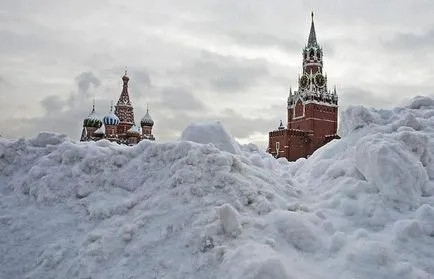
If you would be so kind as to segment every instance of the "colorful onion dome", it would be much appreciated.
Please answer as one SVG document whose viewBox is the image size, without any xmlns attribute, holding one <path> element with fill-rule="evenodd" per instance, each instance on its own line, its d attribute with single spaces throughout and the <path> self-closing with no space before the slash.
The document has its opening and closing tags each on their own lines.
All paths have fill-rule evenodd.
<svg viewBox="0 0 434 279">
<path fill-rule="evenodd" d="M 140 121 L 142 127 L 145 126 L 153 126 L 154 124 L 154 122 L 152 118 L 149 113 L 149 109 L 147 106 L 147 110 L 145 116 L 141 119 L 141 123 Z"/>
<path fill-rule="evenodd" d="M 88 117 L 84 119 L 83 124 L 84 127 L 93 127 L 98 128 L 102 126 L 102 122 L 98 116 L 96 115 L 95 108 L 95 103 L 94 101 L 92 110 Z"/>
<path fill-rule="evenodd" d="M 112 102 L 110 107 L 110 111 L 103 119 L 104 125 L 118 125 L 120 121 L 118 117 L 113 111 L 113 102 Z"/>
</svg>

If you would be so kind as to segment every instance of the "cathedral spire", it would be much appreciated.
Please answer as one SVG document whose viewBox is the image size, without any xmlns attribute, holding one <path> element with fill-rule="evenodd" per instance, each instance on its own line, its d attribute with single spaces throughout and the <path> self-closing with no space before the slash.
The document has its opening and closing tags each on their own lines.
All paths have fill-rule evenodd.
<svg viewBox="0 0 434 279">
<path fill-rule="evenodd" d="M 122 76 L 123 86 L 122 91 L 115 107 L 115 114 L 119 117 L 120 123 L 124 125 L 124 132 L 130 128 L 133 123 L 134 125 L 134 117 L 133 108 L 130 99 L 128 90 L 128 86 L 129 78 L 127 75 L 127 71 L 124 72 L 126 73 Z"/>
<path fill-rule="evenodd" d="M 122 77 L 123 83 L 123 88 L 119 99 L 117 104 L 118 106 L 121 105 L 131 106 L 130 98 L 129 97 L 128 87 L 129 77 L 127 76 L 127 72 L 125 69 L 125 73 Z"/>
<path fill-rule="evenodd" d="M 95 112 L 95 99 L 93 99 L 92 112 L 90 113 L 94 114 Z"/>
<path fill-rule="evenodd" d="M 308 43 L 307 47 L 311 47 L 318 46 L 317 42 L 315 29 L 313 17 L 314 17 L 314 13 L 312 11 L 311 15 L 311 19 L 312 18 L 310 31 L 308 39 Z"/>
</svg>

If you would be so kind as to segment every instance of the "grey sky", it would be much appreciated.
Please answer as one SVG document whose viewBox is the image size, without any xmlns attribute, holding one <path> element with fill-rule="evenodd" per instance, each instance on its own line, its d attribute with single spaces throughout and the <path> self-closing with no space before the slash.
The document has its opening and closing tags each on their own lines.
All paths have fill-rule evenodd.
<svg viewBox="0 0 434 279">
<path fill-rule="evenodd" d="M 0 134 L 7 137 L 33 136 L 44 130 L 65 133 L 73 139 L 79 138 L 83 118 L 87 116 L 95 97 L 97 112 L 102 116 L 109 111 L 110 100 L 117 100 L 121 91 L 121 77 L 127 65 L 130 78 L 130 91 L 137 123 L 144 114 L 148 102 L 155 122 L 154 133 L 159 141 L 175 140 L 189 123 L 204 120 L 219 119 L 240 142 L 253 142 L 265 148 L 268 131 L 277 128 L 280 119 L 286 119 L 286 101 L 289 83 L 295 88 L 298 74 L 301 69 L 301 50 L 306 42 L 310 25 L 310 11 L 314 11 L 318 41 L 325 49 L 325 66 L 330 86 L 337 85 L 341 108 L 354 104 L 382 107 L 394 106 L 415 95 L 433 95 L 434 89 L 434 2 L 430 0 L 407 1 L 402 0 L 386 1 L 298 1 L 278 0 L 262 1 L 240 0 L 168 0 L 122 1 L 104 0 L 80 1 L 30 0 L 0 0 Z"/>
</svg>

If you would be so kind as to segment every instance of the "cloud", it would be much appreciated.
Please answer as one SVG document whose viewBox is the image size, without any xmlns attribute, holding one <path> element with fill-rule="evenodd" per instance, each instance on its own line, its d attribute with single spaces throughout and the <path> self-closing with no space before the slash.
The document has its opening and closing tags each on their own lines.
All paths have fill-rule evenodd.
<svg viewBox="0 0 434 279">
<path fill-rule="evenodd" d="M 278 119 L 275 117 L 272 118 L 256 117 L 247 118 L 232 109 L 225 109 L 222 113 L 218 118 L 224 125 L 230 129 L 233 135 L 238 138 L 247 138 L 257 133 L 267 133 L 272 130 L 276 128 L 278 124 Z M 257 115 L 254 112 L 253 115 Z M 281 113 L 280 111 L 276 113 Z"/>
<path fill-rule="evenodd" d="M 361 88 L 357 87 L 348 87 L 346 88 L 342 88 L 338 93 L 340 106 L 345 107 L 349 105 L 363 105 L 373 107 L 377 107 L 384 106 L 390 103 L 390 98 L 376 92 Z"/>
<path fill-rule="evenodd" d="M 147 70 L 145 69 L 138 69 L 140 70 L 136 70 L 131 73 L 131 78 L 133 78 L 137 83 L 146 87 L 151 87 L 152 85 L 150 76 Z"/>
<path fill-rule="evenodd" d="M 42 36 L 39 34 L 19 34 L 6 30 L 0 30 L 0 36 L 3 42 L 10 42 L 8 43 L 4 43 L 0 44 L 0 50 L 3 54 L 7 53 L 11 53 L 15 54 L 20 53 L 27 53 L 31 51 L 43 51 L 47 47 L 54 43 L 56 41 L 53 39 L 48 37 Z"/>
<path fill-rule="evenodd" d="M 101 85 L 101 81 L 91 72 L 83 72 L 76 77 L 75 80 L 78 87 L 78 91 L 79 95 L 82 95 L 89 99 L 90 94 L 89 90 L 92 86 L 94 87 L 98 87 Z"/>
<path fill-rule="evenodd" d="M 269 75 L 266 61 L 259 59 L 247 59 L 238 57 L 221 55 L 205 51 L 202 51 L 200 56 L 197 59 L 183 65 L 170 73 L 182 77 L 191 79 L 191 85 L 195 87 L 199 86 L 199 88 L 208 89 L 221 93 L 226 93 L 243 92 L 256 85 L 264 79 L 266 79 Z"/>
<path fill-rule="evenodd" d="M 294 40 L 287 37 L 283 38 L 272 34 L 267 33 L 263 33 L 253 30 L 249 32 L 242 32 L 238 30 L 235 30 L 228 33 L 228 37 L 232 39 L 236 43 L 242 45 L 263 48 L 272 48 L 274 47 L 279 48 L 285 51 L 296 52 L 303 48 L 303 44 L 299 41 Z"/>
<path fill-rule="evenodd" d="M 129 86 L 129 90 L 130 96 L 134 101 L 138 101 L 144 97 L 148 97 L 149 99 L 149 93 L 153 90 L 153 86 L 151 81 L 151 77 L 147 70 L 143 68 L 141 69 L 133 69 L 128 71 L 128 74 L 130 78 Z"/>
<path fill-rule="evenodd" d="M 177 111 L 180 110 L 188 112 L 189 111 L 202 111 L 205 109 L 205 105 L 190 92 L 186 91 L 184 88 L 169 87 L 161 89 L 161 96 L 160 107 Z"/>
<path fill-rule="evenodd" d="M 0 76 L 0 83 L 6 83 L 6 79 L 5 81 L 4 77 Z"/>
<path fill-rule="evenodd" d="M 45 110 L 46 114 L 49 114 L 56 113 L 63 109 L 64 103 L 64 101 L 57 95 L 50 95 L 42 100 L 41 103 L 42 106 Z"/>
<path fill-rule="evenodd" d="M 76 90 L 71 92 L 62 98 L 61 94 L 57 95 L 48 95 L 39 102 L 44 111 L 42 115 L 34 117 L 16 117 L 12 116 L 0 122 L 0 127 L 9 127 L 7 134 L 23 136 L 34 136 L 41 131 L 57 132 L 66 134 L 73 139 L 78 139 L 83 119 L 89 114 L 91 107 L 90 97 L 91 97 L 90 91 L 91 87 L 100 87 L 101 81 L 91 72 L 83 72 L 74 78 Z M 107 103 L 110 101 L 98 99 L 99 103 Z M 101 112 L 98 112 L 101 117 Z"/>
<path fill-rule="evenodd" d="M 393 38 L 389 40 L 383 42 L 384 46 L 388 49 L 404 50 L 411 51 L 425 49 L 432 49 L 434 45 L 434 26 L 432 28 L 425 32 L 417 34 L 418 33 L 399 33 L 395 34 Z"/>
<path fill-rule="evenodd" d="M 384 87 L 389 88 L 389 86 L 382 85 L 373 90 L 368 88 L 350 87 L 343 88 L 338 90 L 339 102 L 341 108 L 344 109 L 350 105 L 360 105 L 377 108 L 390 108 L 403 105 L 410 99 L 418 95 L 428 96 L 434 94 L 434 85 L 430 86 L 418 86 L 400 85 L 390 86 L 391 91 L 387 91 Z"/>
</svg>

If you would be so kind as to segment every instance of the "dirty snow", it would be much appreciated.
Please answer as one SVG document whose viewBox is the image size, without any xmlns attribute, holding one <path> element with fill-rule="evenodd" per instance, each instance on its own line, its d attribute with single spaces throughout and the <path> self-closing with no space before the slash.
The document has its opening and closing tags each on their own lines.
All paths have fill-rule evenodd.
<svg viewBox="0 0 434 279">
<path fill-rule="evenodd" d="M 120 146 L 104 140 L 94 143 L 76 143 L 58 134 L 41 133 L 32 139 L 0 140 L 0 278 L 226 278 L 230 279 L 389 278 L 434 278 L 434 100 L 428 97 L 416 97 L 405 107 L 383 110 L 354 106 L 341 113 L 340 130 L 342 139 L 333 141 L 317 151 L 309 158 L 291 162 L 273 158 L 253 145 L 238 145 L 219 122 L 190 124 L 179 141 L 167 143 L 145 141 L 133 147 Z"/>
</svg>

